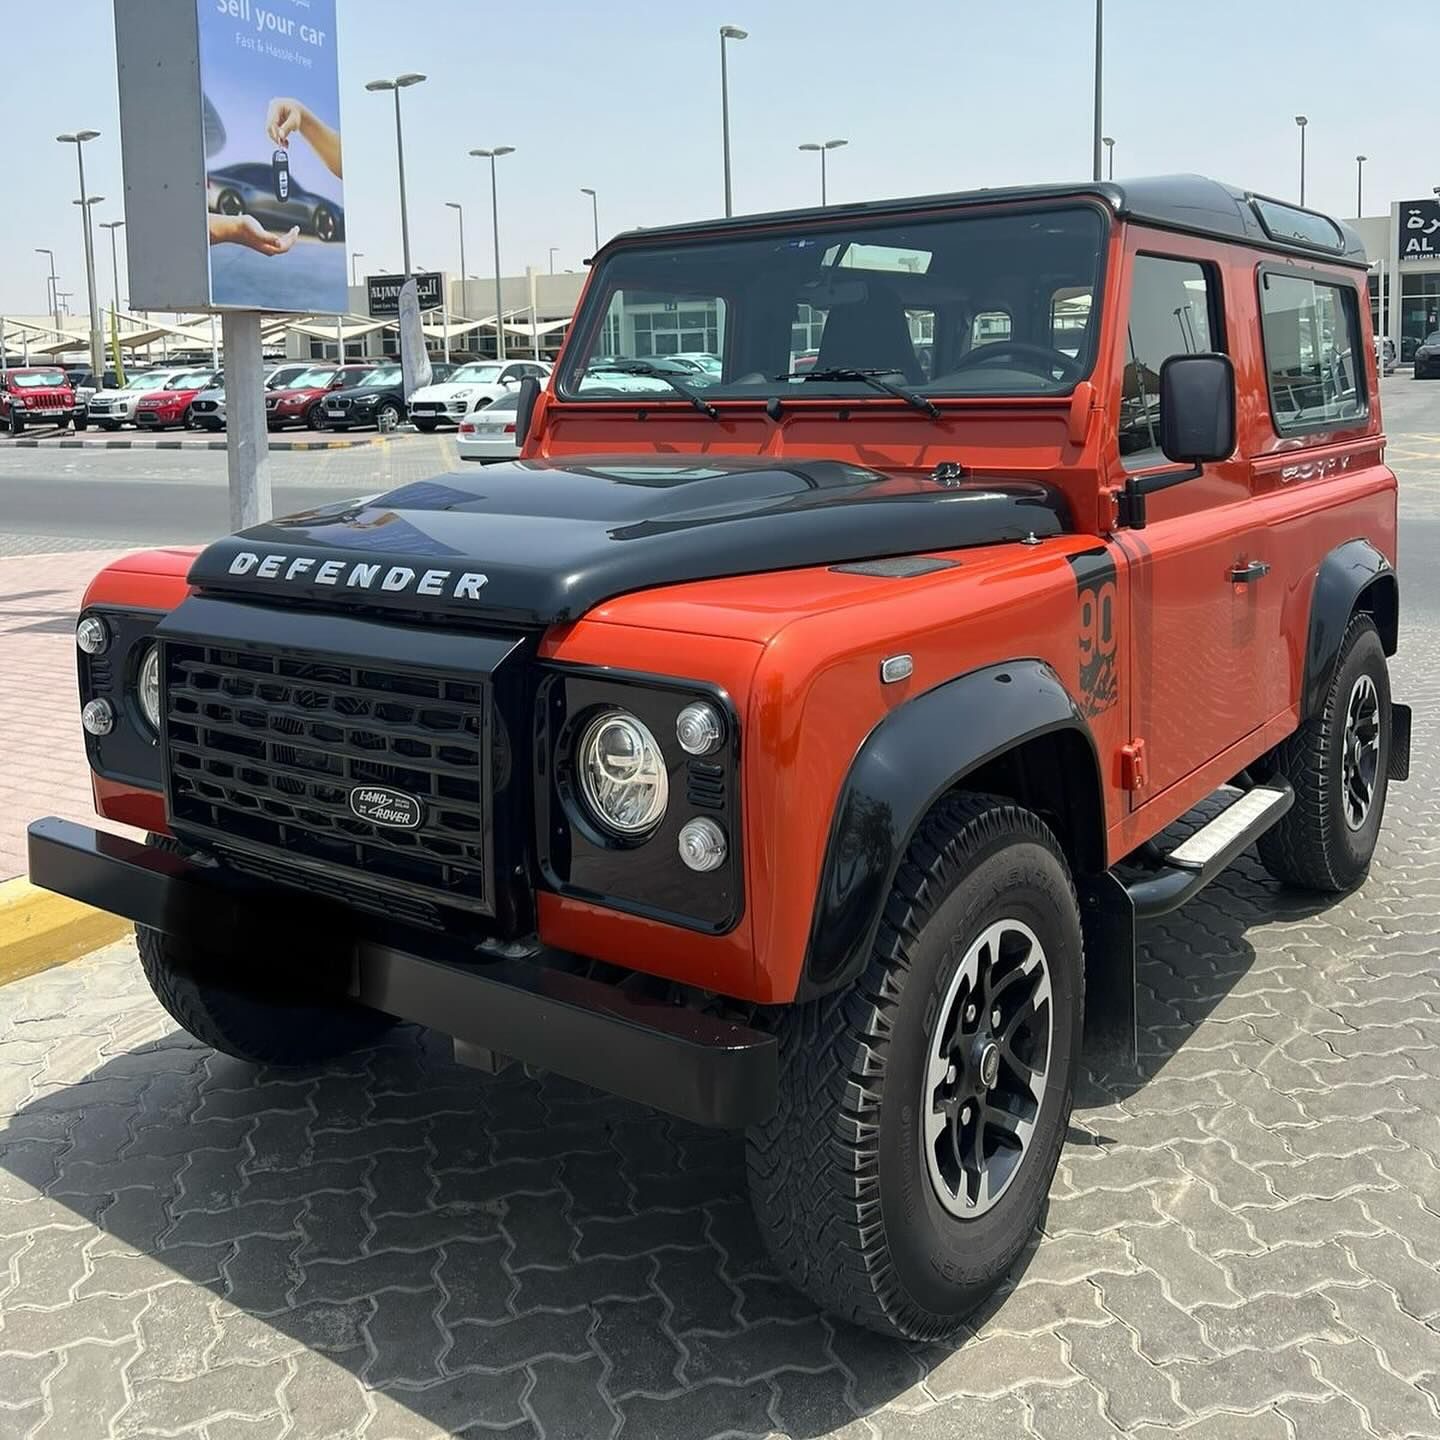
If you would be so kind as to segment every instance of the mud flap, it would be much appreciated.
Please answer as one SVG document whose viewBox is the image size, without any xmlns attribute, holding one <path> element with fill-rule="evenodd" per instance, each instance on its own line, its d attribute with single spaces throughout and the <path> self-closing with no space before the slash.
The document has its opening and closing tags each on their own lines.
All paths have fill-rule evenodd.
<svg viewBox="0 0 1440 1440">
<path fill-rule="evenodd" d="M 1137 1030 L 1135 909 L 1133 899 L 1121 881 L 1111 871 L 1078 881 L 1085 952 L 1086 984 L 1085 1043 L 1087 1055 L 1104 1066 L 1134 1067 L 1137 1056 Z"/>
</svg>

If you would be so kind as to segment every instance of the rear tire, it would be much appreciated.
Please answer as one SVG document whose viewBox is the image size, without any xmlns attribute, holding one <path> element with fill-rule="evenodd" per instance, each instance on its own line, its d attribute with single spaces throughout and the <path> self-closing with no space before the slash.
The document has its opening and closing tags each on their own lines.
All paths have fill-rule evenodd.
<svg viewBox="0 0 1440 1440">
<path fill-rule="evenodd" d="M 1257 842 L 1260 858 L 1271 875 L 1287 884 L 1323 893 L 1342 893 L 1360 884 L 1368 872 L 1385 809 L 1390 751 L 1390 688 L 1385 651 L 1371 615 L 1358 611 L 1349 622 L 1322 709 L 1272 751 L 1259 768 L 1262 774 L 1276 774 L 1288 781 L 1296 793 L 1293 808 Z"/>
<path fill-rule="evenodd" d="M 285 959 L 272 956 L 249 957 L 244 963 L 248 988 L 243 994 L 206 977 L 224 973 L 225 961 L 186 941 L 137 924 L 136 935 L 141 967 L 156 997 L 173 1019 L 200 1042 L 243 1061 L 283 1066 L 309 1065 L 349 1053 L 375 1041 L 395 1022 L 389 1016 L 342 1003 L 293 1003 L 295 967 Z"/>
<path fill-rule="evenodd" d="M 852 986 L 791 1010 L 780 1021 L 780 1101 L 775 1118 L 747 1133 L 747 1170 L 757 1222 L 774 1261 L 795 1286 L 833 1314 L 882 1333 L 926 1341 L 950 1335 L 1004 1277 L 1034 1233 L 1064 1141 L 1081 1041 L 1084 976 L 1079 910 L 1068 867 L 1053 833 L 1033 814 L 1000 797 L 959 793 L 940 801 L 921 826 L 897 874 L 867 969 Z M 1031 1070 L 1031 1087 L 1020 1084 L 1021 1066 Z"/>
</svg>

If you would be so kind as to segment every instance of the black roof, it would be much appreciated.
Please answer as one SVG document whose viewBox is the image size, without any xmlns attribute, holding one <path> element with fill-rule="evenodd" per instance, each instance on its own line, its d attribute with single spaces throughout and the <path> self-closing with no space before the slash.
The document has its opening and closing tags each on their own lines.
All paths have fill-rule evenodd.
<svg viewBox="0 0 1440 1440">
<path fill-rule="evenodd" d="M 1320 213 L 1197 175 L 1185 174 L 1126 180 L 1017 186 L 747 215 L 626 232 L 619 240 L 635 237 L 682 236 L 746 229 L 789 220 L 842 220 L 848 216 L 871 218 L 926 209 L 946 210 L 998 202 L 1097 198 L 1119 216 L 1167 229 L 1368 268 L 1363 242 L 1351 227 Z"/>
</svg>

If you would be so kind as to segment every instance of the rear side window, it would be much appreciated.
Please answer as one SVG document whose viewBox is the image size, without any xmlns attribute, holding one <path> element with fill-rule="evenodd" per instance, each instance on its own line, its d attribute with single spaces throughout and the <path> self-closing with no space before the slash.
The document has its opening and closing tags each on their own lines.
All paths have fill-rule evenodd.
<svg viewBox="0 0 1440 1440">
<path fill-rule="evenodd" d="M 1262 327 L 1272 411 L 1277 433 L 1285 434 L 1326 429 L 1362 420 L 1368 412 L 1361 358 L 1356 346 L 1360 332 L 1354 287 L 1312 279 L 1308 276 L 1266 270 L 1260 276 Z"/>
</svg>

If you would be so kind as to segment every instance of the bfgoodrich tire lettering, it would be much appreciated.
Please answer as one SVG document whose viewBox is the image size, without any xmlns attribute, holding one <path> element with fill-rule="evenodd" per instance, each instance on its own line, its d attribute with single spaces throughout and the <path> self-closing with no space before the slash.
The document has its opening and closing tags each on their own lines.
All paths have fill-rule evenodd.
<svg viewBox="0 0 1440 1440">
<path fill-rule="evenodd" d="M 1035 815 L 1000 797 L 960 794 L 941 801 L 923 823 L 897 875 L 874 951 L 860 980 L 845 990 L 787 1012 L 780 1026 L 781 1099 L 775 1118 L 747 1136 L 748 1175 L 757 1219 L 773 1258 L 798 1288 L 842 1317 L 881 1332 L 924 1340 L 949 1335 L 1004 1276 L 1032 1235 L 1051 1182 L 1070 1113 L 1083 1010 L 1083 958 L 1078 906 L 1066 863 L 1053 835 Z M 956 1218 L 936 1194 L 923 1149 L 920 1116 L 930 1050 L 953 977 L 976 938 L 1000 921 L 1019 921 L 1044 947 L 1052 991 L 1053 1027 L 1045 1090 L 1025 1157 L 996 1205 L 972 1219 Z"/>
<path fill-rule="evenodd" d="M 1261 860 L 1274 877 L 1297 887 L 1335 894 L 1358 886 L 1368 871 L 1385 810 L 1390 750 L 1390 686 L 1384 648 L 1371 615 L 1361 612 L 1350 619 L 1322 709 L 1272 751 L 1260 773 L 1275 773 L 1288 780 L 1295 792 L 1294 806 L 1257 844 Z M 1354 810 L 1347 815 L 1347 725 L 1352 701 L 1370 689 L 1379 705 L 1378 753 L 1375 757 L 1373 791 L 1357 824 Z"/>
</svg>

